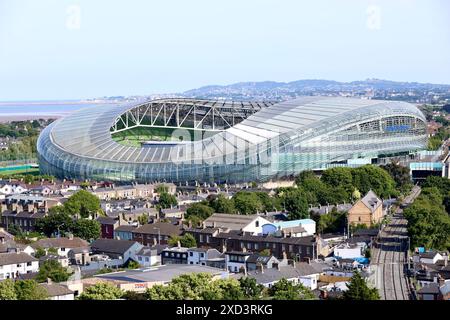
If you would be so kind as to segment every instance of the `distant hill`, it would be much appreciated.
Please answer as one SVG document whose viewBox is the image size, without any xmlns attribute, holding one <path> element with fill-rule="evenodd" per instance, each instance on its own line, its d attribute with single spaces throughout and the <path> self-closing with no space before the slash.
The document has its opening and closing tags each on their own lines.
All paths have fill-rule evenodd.
<svg viewBox="0 0 450 320">
<path fill-rule="evenodd" d="M 253 82 L 243 82 L 227 85 L 211 85 L 187 91 L 181 94 L 186 97 L 207 98 L 239 99 L 270 98 L 285 98 L 298 95 L 311 95 L 324 94 L 333 95 L 350 92 L 356 96 L 366 94 L 366 92 L 374 92 L 374 95 L 380 94 L 402 92 L 411 96 L 422 95 L 427 91 L 450 93 L 450 85 L 412 82 L 400 82 L 376 79 L 369 79 L 361 81 L 341 82 L 329 80 L 315 79 L 306 79 L 289 82 L 277 82 L 273 81 Z"/>
</svg>

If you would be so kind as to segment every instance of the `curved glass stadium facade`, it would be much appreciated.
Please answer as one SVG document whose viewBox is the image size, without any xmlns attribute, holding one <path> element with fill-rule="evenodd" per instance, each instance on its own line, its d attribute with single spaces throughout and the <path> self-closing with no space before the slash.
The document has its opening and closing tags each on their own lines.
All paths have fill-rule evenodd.
<svg viewBox="0 0 450 320">
<path fill-rule="evenodd" d="M 368 100 L 334 97 L 305 97 L 280 103 L 239 103 L 182 99 L 166 99 L 119 106 L 105 106 L 81 110 L 71 115 L 56 121 L 42 131 L 37 143 L 41 172 L 64 178 L 149 182 L 156 181 L 179 182 L 227 182 L 264 181 L 294 175 L 304 170 L 324 168 L 334 163 L 344 163 L 350 159 L 382 157 L 415 151 L 426 148 L 427 140 L 425 117 L 415 106 L 404 102 Z"/>
</svg>

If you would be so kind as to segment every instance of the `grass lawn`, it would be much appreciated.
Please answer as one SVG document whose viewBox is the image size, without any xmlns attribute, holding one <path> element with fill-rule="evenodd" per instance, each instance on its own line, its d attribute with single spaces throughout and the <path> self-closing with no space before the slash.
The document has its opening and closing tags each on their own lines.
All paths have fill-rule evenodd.
<svg viewBox="0 0 450 320">
<path fill-rule="evenodd" d="M 21 169 L 9 170 L 1 171 L 0 173 L 0 177 L 3 176 L 8 176 L 16 174 L 25 174 L 38 175 L 39 173 L 39 168 L 28 168 L 26 169 Z"/>
</svg>

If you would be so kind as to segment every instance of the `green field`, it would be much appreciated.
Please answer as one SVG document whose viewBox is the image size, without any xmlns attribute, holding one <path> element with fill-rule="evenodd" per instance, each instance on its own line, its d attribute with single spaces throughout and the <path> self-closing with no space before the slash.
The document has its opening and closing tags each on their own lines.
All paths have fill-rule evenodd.
<svg viewBox="0 0 450 320">
<path fill-rule="evenodd" d="M 39 173 L 39 168 L 25 168 L 23 169 L 18 169 L 4 170 L 0 171 L 0 177 L 4 176 L 8 176 L 18 174 L 24 175 L 22 174 L 38 175 Z"/>
<path fill-rule="evenodd" d="M 176 141 L 183 140 L 179 137 L 172 137 L 173 134 L 176 129 L 168 128 L 160 128 L 138 127 L 112 134 L 113 140 L 121 144 L 128 146 L 141 147 L 141 142 L 150 141 Z M 194 140 L 194 130 L 186 129 L 190 136 L 190 141 Z"/>
</svg>

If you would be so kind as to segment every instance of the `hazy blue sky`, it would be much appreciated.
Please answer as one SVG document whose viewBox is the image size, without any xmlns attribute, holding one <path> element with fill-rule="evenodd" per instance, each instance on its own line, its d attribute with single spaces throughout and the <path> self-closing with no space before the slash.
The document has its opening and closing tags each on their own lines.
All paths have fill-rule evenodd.
<svg viewBox="0 0 450 320">
<path fill-rule="evenodd" d="M 141 1 L 135 0 L 0 0 L 0 100 L 67 99 L 85 98 L 109 95 L 126 95 L 177 92 L 212 84 L 227 84 L 244 81 L 288 81 L 310 78 L 347 81 L 374 78 L 407 81 L 450 83 L 450 0 L 385 0 L 306 1 L 292 0 L 188 0 Z"/>
</svg>

